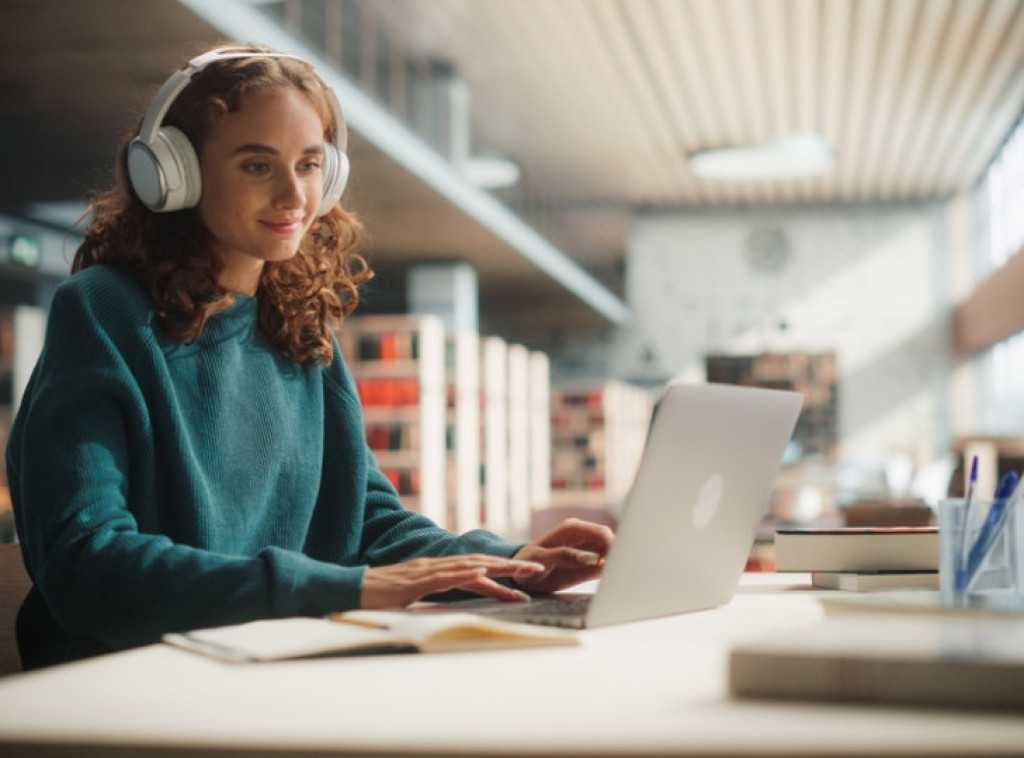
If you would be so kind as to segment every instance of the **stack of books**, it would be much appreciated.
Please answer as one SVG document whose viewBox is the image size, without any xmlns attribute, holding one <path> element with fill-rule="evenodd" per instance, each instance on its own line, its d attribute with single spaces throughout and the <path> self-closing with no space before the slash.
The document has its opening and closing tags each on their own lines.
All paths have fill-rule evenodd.
<svg viewBox="0 0 1024 758">
<path fill-rule="evenodd" d="M 813 586 L 825 589 L 864 591 L 896 589 L 939 589 L 939 539 L 937 526 L 924 527 L 858 527 L 777 529 L 775 533 L 775 570 L 781 572 L 811 572 Z"/>
</svg>

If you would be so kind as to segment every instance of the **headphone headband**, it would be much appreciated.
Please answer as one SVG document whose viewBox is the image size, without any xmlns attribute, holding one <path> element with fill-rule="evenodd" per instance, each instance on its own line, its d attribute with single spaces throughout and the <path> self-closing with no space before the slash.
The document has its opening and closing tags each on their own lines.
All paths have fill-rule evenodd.
<svg viewBox="0 0 1024 758">
<path fill-rule="evenodd" d="M 180 130 L 173 127 L 162 127 L 162 123 L 175 100 L 197 74 L 211 64 L 227 60 L 251 58 L 291 59 L 309 64 L 301 57 L 287 53 L 254 51 L 237 47 L 222 47 L 196 56 L 167 79 L 157 92 L 144 117 L 137 136 L 129 146 L 129 176 L 137 195 L 148 208 L 159 212 L 176 210 L 197 205 L 201 192 L 198 163 L 194 149 Z M 321 79 L 335 125 L 333 148 L 325 151 L 324 194 L 318 215 L 325 215 L 340 199 L 348 177 L 347 142 L 347 129 L 340 103 L 334 90 Z"/>
</svg>

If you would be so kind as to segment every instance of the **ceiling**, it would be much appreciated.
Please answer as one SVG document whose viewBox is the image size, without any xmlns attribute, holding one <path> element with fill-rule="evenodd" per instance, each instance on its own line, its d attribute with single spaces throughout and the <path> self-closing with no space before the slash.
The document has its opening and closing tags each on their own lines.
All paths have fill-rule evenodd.
<svg viewBox="0 0 1024 758">
<path fill-rule="evenodd" d="M 1024 108 L 1024 0 L 303 0 L 255 3 L 296 30 L 325 35 L 316 18 L 359 18 L 362 56 L 371 63 L 353 74 L 365 82 L 383 53 L 409 61 L 446 61 L 469 83 L 473 152 L 505 155 L 522 166 L 522 181 L 496 195 L 613 293 L 621 294 L 623 257 L 632 213 L 650 210 L 699 210 L 707 207 L 907 200 L 945 197 L 976 182 Z M 15 212 L 30 200 L 76 200 L 105 173 L 116 143 L 174 62 L 223 36 L 175 0 L 3 0 L 0 20 L 0 211 Z M 571 328 L 599 328 L 608 322 L 483 227 L 356 132 L 352 141 L 353 181 L 347 196 L 368 226 L 367 250 L 389 281 L 399 282 L 404 264 L 425 258 L 462 257 L 478 266 L 484 316 L 524 331 L 555 323 Z M 691 175 L 685 156 L 699 149 L 761 142 L 799 132 L 820 132 L 835 151 L 836 167 L 828 176 L 784 182 L 718 183 Z M 340 64 L 352 43 L 349 28 L 343 40 L 325 43 Z"/>
</svg>

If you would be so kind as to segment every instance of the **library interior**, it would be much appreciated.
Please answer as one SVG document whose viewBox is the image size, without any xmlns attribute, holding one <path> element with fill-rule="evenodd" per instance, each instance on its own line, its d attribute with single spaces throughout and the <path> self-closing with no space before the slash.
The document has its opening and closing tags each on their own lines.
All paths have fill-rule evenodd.
<svg viewBox="0 0 1024 758">
<path fill-rule="evenodd" d="M 7 438 L 45 341 L 51 298 L 68 277 L 98 190 L 110 184 L 116 150 L 175 66 L 224 41 L 256 43 L 308 60 L 338 97 L 346 124 L 349 177 L 341 202 L 366 228 L 358 249 L 375 273 L 334 335 L 357 389 L 368 448 L 405 507 L 458 534 L 482 528 L 512 543 L 527 543 L 570 517 L 619 529 L 661 395 L 670 384 L 728 384 L 799 392 L 802 408 L 752 538 L 734 601 L 710 611 L 580 632 L 580 645 L 562 649 L 222 665 L 162 644 L 35 672 L 20 672 L 14 620 L 31 583 L 22 564 L 6 471 L 0 473 L 0 753 L 69 755 L 594 755 L 1015 753 L 1024 745 L 1024 728 L 1009 715 L 1024 709 L 1024 521 L 1011 479 L 1024 467 L 1024 0 L 82 0 L 3 0 L 0 11 L 0 442 Z M 916 640 L 917 669 L 867 691 L 874 675 L 851 662 L 882 637 Z M 968 514 L 991 500 L 991 520 L 1010 505 L 993 549 L 978 535 L 981 568 L 970 565 Z M 829 633 L 846 646 L 834 670 L 796 665 Z M 339 725 L 326 702 L 350 672 L 369 699 L 343 699 L 353 722 Z M 844 542 L 807 544 L 810 534 L 904 539 L 867 557 Z M 945 667 L 953 655 L 985 658 L 988 674 Z M 799 631 L 813 635 L 798 646 L 759 646 L 762 638 Z M 408 728 L 397 735 L 377 699 L 392 696 Z M 575 680 L 570 704 L 549 686 L 541 671 Z M 481 679 L 493 678 L 505 691 L 480 703 Z M 448 718 L 426 681 L 439 690 L 459 715 Z M 175 708 L 190 683 L 204 692 Z M 302 712 L 283 693 L 306 691 Z M 989 645 L 1000 629 L 1013 644 Z M 930 698 L 955 688 L 961 699 Z"/>
</svg>

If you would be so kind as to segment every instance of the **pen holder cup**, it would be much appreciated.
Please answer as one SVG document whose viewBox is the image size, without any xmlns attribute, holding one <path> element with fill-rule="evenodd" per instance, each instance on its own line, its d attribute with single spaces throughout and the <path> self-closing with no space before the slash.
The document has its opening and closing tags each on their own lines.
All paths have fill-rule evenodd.
<svg viewBox="0 0 1024 758">
<path fill-rule="evenodd" d="M 965 499 L 950 499 L 939 502 L 940 584 L 943 605 L 967 607 L 991 607 L 1024 611 L 1024 504 L 1016 500 L 1007 502 L 1000 518 L 996 519 L 992 500 L 972 500 L 969 507 Z"/>
</svg>

